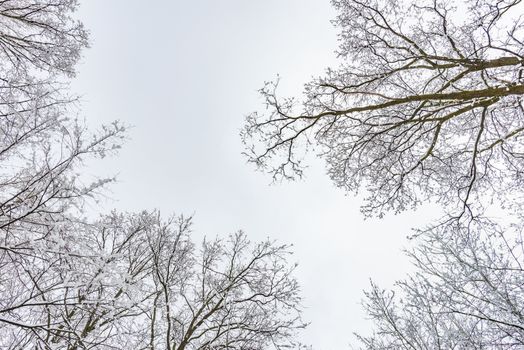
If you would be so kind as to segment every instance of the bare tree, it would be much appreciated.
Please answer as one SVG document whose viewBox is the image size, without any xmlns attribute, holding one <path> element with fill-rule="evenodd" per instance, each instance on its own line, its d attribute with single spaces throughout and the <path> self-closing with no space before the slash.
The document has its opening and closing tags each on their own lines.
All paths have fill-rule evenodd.
<svg viewBox="0 0 524 350">
<path fill-rule="evenodd" d="M 39 77 L 51 76 L 59 74 L 73 76 L 75 72 L 74 67 L 80 56 L 81 49 L 87 46 L 87 35 L 81 23 L 72 18 L 71 14 L 77 7 L 77 0 L 5 0 L 0 2 L 0 51 L 2 80 L 7 83 L 18 78 Z"/>
<path fill-rule="evenodd" d="M 191 218 L 177 217 L 164 222 L 156 212 L 144 213 L 134 215 L 113 213 L 94 224 L 75 224 L 75 242 L 54 260 L 46 261 L 46 271 L 39 271 L 34 264 L 24 267 L 38 282 L 30 283 L 31 289 L 25 288 L 20 278 L 11 278 L 6 284 L 12 292 L 3 291 L 2 296 L 10 295 L 0 313 L 6 316 L 0 326 L 0 346 L 10 349 L 29 347 L 63 349 L 208 349 L 213 348 L 236 349 L 264 349 L 298 345 L 293 342 L 296 331 L 306 325 L 300 319 L 301 313 L 299 287 L 292 275 L 294 266 L 288 264 L 289 247 L 268 241 L 257 244 L 250 243 L 241 231 L 224 240 L 204 241 L 199 251 L 190 239 Z"/>
<path fill-rule="evenodd" d="M 512 225 L 501 226 L 493 222 L 485 221 L 480 224 L 458 225 L 454 222 L 419 233 L 418 245 L 408 253 L 416 269 L 408 278 L 397 283 L 395 290 L 386 291 L 373 284 L 371 290 L 366 293 L 365 307 L 375 326 L 375 332 L 370 336 L 358 336 L 366 349 L 521 349 L 524 345 L 524 295 L 523 291 L 524 277 L 523 263 L 524 251 L 521 220 Z"/>
<path fill-rule="evenodd" d="M 463 212 L 469 210 L 481 210 L 481 203 L 522 190 L 522 132 L 524 128 L 524 114 L 522 98 L 524 91 L 524 39 L 523 4 L 521 0 L 466 0 L 458 2 L 444 0 L 402 1 L 369 0 L 333 0 L 339 14 L 334 22 L 341 30 L 339 55 L 343 60 L 339 67 L 308 83 L 302 100 L 278 98 L 276 91 L 278 83 L 267 83 L 262 92 L 268 107 L 268 113 L 250 115 L 242 134 L 250 161 L 270 172 L 277 178 L 292 178 L 303 173 L 302 157 L 305 149 L 313 149 L 327 162 L 329 175 L 336 185 L 352 191 L 357 189 L 363 184 L 370 194 L 362 211 L 367 215 L 380 215 L 389 210 L 400 211 L 429 199 Z"/>
<path fill-rule="evenodd" d="M 0 0 L 0 329 L 0 348 L 5 349 L 130 349 L 263 348 L 289 345 L 296 330 L 304 326 L 300 320 L 299 287 L 291 274 L 294 267 L 287 264 L 288 247 L 268 242 L 252 245 L 241 232 L 224 241 L 205 242 L 199 252 L 189 238 L 190 219 L 180 217 L 162 221 L 158 213 L 122 214 L 114 213 L 94 222 L 84 218 L 83 205 L 96 196 L 111 179 L 102 179 L 90 182 L 80 175 L 83 161 L 91 157 L 102 157 L 119 149 L 125 129 L 116 122 L 92 134 L 71 115 L 74 111 L 74 98 L 67 96 L 67 80 L 75 74 L 74 66 L 87 42 L 87 36 L 81 24 L 71 18 L 78 2 L 72 0 Z"/>
<path fill-rule="evenodd" d="M 365 349 L 510 349 L 524 347 L 524 314 L 522 218 L 524 103 L 524 3 L 520 0 L 466 0 L 455 2 L 445 0 L 399 1 L 373 0 L 333 0 L 333 4 L 340 13 L 334 22 L 340 29 L 340 66 L 306 84 L 302 100 L 277 97 L 278 82 L 266 84 L 261 91 L 267 105 L 267 114 L 250 114 L 242 134 L 250 161 L 277 178 L 292 178 L 303 175 L 303 152 L 312 148 L 326 161 L 329 175 L 336 185 L 350 191 L 364 187 L 369 195 L 362 211 L 368 216 L 401 211 L 428 201 L 439 202 L 449 213 L 440 222 L 416 233 L 418 245 L 408 253 L 417 269 L 391 291 L 382 290 L 375 283 L 367 294 L 366 309 L 375 326 L 375 334 L 359 337 Z M 493 208 L 503 208 L 502 219 L 489 220 Z"/>
<path fill-rule="evenodd" d="M 70 307 L 80 302 L 70 296 L 68 277 L 74 260 L 86 254 L 77 244 L 81 240 L 76 230 L 84 201 L 100 190 L 111 179 L 102 179 L 89 183 L 77 174 L 82 161 L 89 157 L 101 157 L 119 147 L 124 129 L 116 123 L 91 134 L 74 118 L 69 117 L 74 111 L 73 99 L 65 95 L 66 79 L 74 74 L 74 65 L 80 56 L 80 50 L 87 45 L 84 29 L 69 16 L 76 7 L 76 1 L 64 0 L 36 1 L 9 0 L 0 2 L 0 238 L 0 343 L 2 348 L 21 349 L 31 347 L 50 348 L 36 345 L 53 342 L 56 337 L 73 332 L 66 316 Z M 54 312 L 59 307 L 62 313 Z"/>
<path fill-rule="evenodd" d="M 66 0 L 33 1 L 29 0 L 8 0 L 0 2 L 0 133 L 0 185 L 2 189 L 0 197 L 0 227 L 11 231 L 16 230 L 16 223 L 21 220 L 34 225 L 39 221 L 53 222 L 48 216 L 61 213 L 77 199 L 90 195 L 106 181 L 82 185 L 74 170 L 86 156 L 102 156 L 119 147 L 124 129 L 116 123 L 102 128 L 99 132 L 90 135 L 83 125 L 70 115 L 74 113 L 73 99 L 65 94 L 66 78 L 74 74 L 74 65 L 80 56 L 81 49 L 87 45 L 86 34 L 81 25 L 70 17 L 76 6 L 76 1 Z M 30 239 L 37 238 L 38 233 L 32 233 Z M 41 226 L 34 229 L 41 230 Z"/>
<path fill-rule="evenodd" d="M 241 231 L 230 236 L 226 241 L 220 240 L 204 241 L 199 253 L 195 253 L 192 245 L 183 237 L 178 236 L 170 238 L 159 236 L 151 247 L 153 256 L 154 280 L 157 292 L 152 310 L 148 315 L 151 321 L 150 349 L 251 349 L 280 348 L 299 345 L 292 343 L 295 331 L 305 326 L 300 317 L 300 305 L 299 286 L 291 274 L 295 267 L 288 264 L 289 247 L 267 241 L 256 244 L 250 243 Z"/>
</svg>

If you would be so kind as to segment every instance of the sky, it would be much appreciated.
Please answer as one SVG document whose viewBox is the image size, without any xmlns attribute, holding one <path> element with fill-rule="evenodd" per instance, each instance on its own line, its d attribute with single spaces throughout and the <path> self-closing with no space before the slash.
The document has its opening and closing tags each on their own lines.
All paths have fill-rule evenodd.
<svg viewBox="0 0 524 350">
<path fill-rule="evenodd" d="M 87 171 L 92 176 L 117 176 L 117 181 L 97 210 L 136 211 L 158 209 L 166 216 L 174 213 L 194 216 L 194 238 L 223 236 L 241 229 L 255 242 L 268 238 L 293 245 L 293 262 L 299 263 L 296 275 L 302 287 L 304 319 L 312 323 L 299 338 L 316 349 L 348 349 L 357 342 L 352 332 L 369 332 L 370 326 L 360 304 L 371 279 L 386 288 L 409 271 L 409 263 L 400 250 L 410 244 L 406 238 L 411 228 L 422 226 L 431 214 L 426 210 L 387 216 L 383 219 L 364 219 L 359 210 L 363 198 L 335 188 L 327 176 L 321 160 L 313 159 L 304 180 L 271 184 L 271 176 L 256 171 L 241 154 L 242 146 L 239 134 L 246 114 L 265 109 L 257 91 L 266 81 L 281 77 L 281 94 L 299 97 L 303 86 L 311 77 L 321 75 L 327 67 L 336 65 L 337 31 L 330 22 L 336 15 L 328 0 L 196 0 L 190 1 L 84 0 L 77 15 L 91 33 L 91 47 L 84 52 L 72 90 L 81 96 L 81 114 L 92 127 L 118 119 L 130 127 L 129 138 L 118 156 L 91 164 Z"/>
</svg>

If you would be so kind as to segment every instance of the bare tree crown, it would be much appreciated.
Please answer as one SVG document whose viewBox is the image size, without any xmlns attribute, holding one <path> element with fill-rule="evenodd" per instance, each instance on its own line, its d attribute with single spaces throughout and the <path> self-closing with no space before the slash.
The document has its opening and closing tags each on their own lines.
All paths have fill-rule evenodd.
<svg viewBox="0 0 524 350">
<path fill-rule="evenodd" d="M 524 3 L 520 0 L 420 0 L 333 0 L 339 14 L 334 23 L 340 30 L 340 66 L 307 83 L 302 99 L 280 98 L 277 94 L 278 81 L 267 83 L 261 91 L 267 106 L 266 113 L 249 115 L 242 134 L 249 160 L 278 179 L 302 176 L 304 151 L 313 150 L 326 161 L 329 175 L 336 185 L 350 191 L 366 188 L 368 197 L 362 209 L 365 215 L 382 215 L 389 211 L 398 212 L 428 201 L 438 201 L 449 213 L 442 221 L 416 233 L 416 247 L 408 251 L 416 271 L 397 283 L 392 291 L 383 290 L 373 283 L 364 303 L 368 315 L 374 322 L 374 332 L 368 336 L 357 335 L 364 349 L 515 349 L 524 347 L 523 289 L 522 200 L 524 157 L 524 17 Z M 503 221 L 488 219 L 488 207 L 504 208 Z"/>
<path fill-rule="evenodd" d="M 71 17 L 78 3 L 73 0 L 6 0 L 0 2 L 0 348 L 9 350 L 30 349 L 170 349 L 261 349 L 294 346 L 295 332 L 306 325 L 301 321 L 299 286 L 293 275 L 294 265 L 288 264 L 289 247 L 271 242 L 251 243 L 241 231 L 224 240 L 207 241 L 198 248 L 190 238 L 191 219 L 182 217 L 163 220 L 157 212 L 102 215 L 99 220 L 85 218 L 84 204 L 93 202 L 112 179 L 99 179 L 91 182 L 81 175 L 84 160 L 94 157 L 103 157 L 118 150 L 125 136 L 125 129 L 117 121 L 91 133 L 75 116 L 75 99 L 67 95 L 67 79 L 74 77 L 76 63 L 87 44 L 87 35 L 81 24 Z"/>
<path fill-rule="evenodd" d="M 370 193 L 363 210 L 366 215 L 380 215 L 389 210 L 400 211 L 429 199 L 464 210 L 479 203 L 478 195 L 494 196 L 522 189 L 522 132 L 524 128 L 524 114 L 522 98 L 524 91 L 524 23 L 521 17 L 524 4 L 519 0 L 490 1 L 468 0 L 458 3 L 439 0 L 407 1 L 341 0 L 332 2 L 340 13 L 334 22 L 341 30 L 339 56 L 344 60 L 337 69 L 328 69 L 326 74 L 306 84 L 304 97 L 300 104 L 293 99 L 282 99 L 277 96 L 277 83 L 269 83 L 261 90 L 268 107 L 268 113 L 249 115 L 242 136 L 247 145 L 249 160 L 279 178 L 292 178 L 303 173 L 301 159 L 305 148 L 314 149 L 326 161 L 329 175 L 336 185 L 349 190 L 357 190 L 362 184 Z"/>
</svg>

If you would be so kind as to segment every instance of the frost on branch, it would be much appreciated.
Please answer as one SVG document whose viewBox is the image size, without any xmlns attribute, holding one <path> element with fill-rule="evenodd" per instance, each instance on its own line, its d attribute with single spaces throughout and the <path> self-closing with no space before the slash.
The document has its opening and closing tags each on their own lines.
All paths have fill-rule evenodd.
<svg viewBox="0 0 524 350">
<path fill-rule="evenodd" d="M 71 16 L 76 7 L 75 0 L 0 0 L 0 349 L 151 349 L 241 348 L 258 349 L 292 347 L 296 330 L 302 328 L 299 288 L 292 274 L 294 267 L 287 264 L 288 248 L 268 241 L 253 245 L 242 232 L 232 235 L 226 240 L 207 241 L 198 249 L 189 237 L 190 219 L 179 217 L 162 220 L 157 212 L 148 213 L 103 215 L 95 222 L 84 218 L 83 205 L 96 197 L 112 179 L 99 179 L 89 183 L 81 175 L 86 159 L 111 155 L 119 149 L 126 129 L 116 122 L 91 132 L 74 115 L 75 99 L 67 94 L 67 79 L 74 76 L 74 67 L 87 43 L 86 31 Z"/>
<path fill-rule="evenodd" d="M 305 326 L 300 317 L 301 310 L 298 284 L 292 275 L 294 267 L 288 265 L 289 247 L 267 241 L 256 244 L 249 242 L 244 234 L 239 232 L 223 240 L 206 241 L 198 248 L 190 238 L 191 218 L 173 217 L 166 221 L 161 220 L 158 213 L 120 214 L 115 212 L 93 224 L 71 222 L 60 227 L 61 232 L 52 232 L 43 240 L 4 250 L 3 266 L 10 267 L 10 278 L 3 281 L 2 300 L 0 307 L 0 346 L 15 349 L 14 343 L 55 349 L 100 348 L 160 349 L 235 348 L 263 349 L 291 345 L 297 330 Z"/>
<path fill-rule="evenodd" d="M 479 197 L 491 199 L 522 189 L 524 111 L 522 97 L 524 93 L 524 44 L 523 2 L 514 0 L 492 1 L 467 0 L 457 3 L 443 0 L 403 1 L 361 0 L 340 0 L 332 2 L 340 13 L 334 22 L 339 30 L 341 65 L 306 84 L 302 103 L 279 97 L 270 83 L 261 91 L 268 107 L 266 113 L 255 113 L 249 116 L 242 134 L 250 162 L 280 178 L 292 178 L 304 171 L 300 160 L 307 144 L 326 162 L 329 175 L 336 185 L 350 191 L 365 187 L 370 194 L 362 211 L 367 215 L 381 215 L 390 210 L 398 212 L 427 200 L 436 201 L 461 212 L 481 210 Z"/>
<path fill-rule="evenodd" d="M 524 295 L 521 289 L 524 283 L 522 221 L 522 216 L 515 221 L 502 226 L 491 221 L 471 222 L 467 225 L 459 225 L 453 222 L 419 232 L 415 248 L 407 252 L 415 267 L 415 271 L 396 285 L 392 291 L 383 290 L 374 283 L 366 294 L 365 308 L 374 325 L 374 333 L 368 336 L 358 335 L 363 348 L 368 350 L 393 349 L 516 349 L 524 347 Z"/>
</svg>

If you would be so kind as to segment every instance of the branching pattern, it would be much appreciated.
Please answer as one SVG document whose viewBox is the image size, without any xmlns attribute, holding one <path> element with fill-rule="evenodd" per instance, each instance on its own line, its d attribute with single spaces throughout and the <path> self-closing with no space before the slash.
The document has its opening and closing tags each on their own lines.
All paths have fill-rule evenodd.
<svg viewBox="0 0 524 350">
<path fill-rule="evenodd" d="M 190 238 L 191 218 L 175 217 L 163 222 L 158 213 L 120 214 L 115 212 L 93 224 L 73 222 L 62 226 L 63 236 L 51 235 L 42 241 L 2 247 L 2 270 L 9 269 L 17 273 L 3 274 L 0 309 L 0 347 L 7 349 L 20 349 L 29 347 L 61 349 L 208 349 L 212 348 L 235 349 L 259 349 L 271 347 L 294 346 L 292 340 L 297 330 L 306 326 L 300 319 L 300 300 L 298 284 L 292 276 L 293 266 L 288 266 L 289 247 L 267 241 L 257 244 L 250 243 L 241 231 L 224 240 L 205 241 L 199 251 Z"/>
<path fill-rule="evenodd" d="M 69 116 L 74 113 L 75 99 L 66 95 L 67 79 L 75 75 L 74 66 L 87 42 L 86 31 L 71 16 L 76 7 L 75 0 L 0 0 L 0 348 L 8 350 L 35 349 L 61 349 L 65 350 L 110 349 L 257 349 L 297 347 L 293 340 L 296 330 L 302 328 L 299 287 L 292 274 L 294 266 L 288 266 L 289 248 L 269 241 L 252 245 L 241 231 L 225 240 L 205 241 L 199 251 L 190 239 L 190 218 L 176 217 L 163 221 L 157 212 L 134 214 L 111 213 L 94 222 L 85 218 L 84 205 L 93 202 L 111 179 L 90 180 L 81 174 L 83 161 L 95 157 L 103 157 L 118 150 L 125 136 L 125 128 L 116 122 L 91 133 L 81 122 Z"/>
<path fill-rule="evenodd" d="M 409 253 L 416 270 L 391 291 L 383 290 L 373 283 L 366 295 L 365 308 L 374 325 L 374 333 L 369 336 L 357 335 L 365 349 L 519 349 L 524 347 L 524 255 L 522 236 L 524 103 L 524 3 L 520 0 L 423 0 L 419 1 L 355 0 L 332 0 L 339 13 L 334 23 L 340 28 L 340 66 L 306 84 L 303 100 L 283 99 L 277 95 L 278 82 L 266 84 L 261 91 L 267 106 L 267 114 L 250 114 L 242 134 L 249 160 L 278 179 L 301 176 L 304 168 L 301 162 L 305 151 L 312 148 L 326 161 L 329 175 L 336 185 L 352 192 L 365 187 L 368 197 L 361 211 L 368 216 L 380 216 L 389 211 L 399 212 L 428 201 L 439 202 L 448 212 L 442 220 L 415 234 L 417 245 Z M 491 220 L 486 217 L 502 208 L 504 220 Z"/>
<path fill-rule="evenodd" d="M 304 99 L 300 104 L 294 99 L 280 99 L 275 92 L 278 83 L 269 83 L 261 90 L 268 107 L 268 114 L 250 114 L 242 134 L 249 160 L 279 178 L 291 178 L 302 175 L 303 167 L 301 160 L 305 149 L 312 148 L 326 161 L 329 175 L 336 185 L 351 191 L 356 190 L 363 184 L 370 194 L 362 211 L 367 215 L 383 215 L 387 210 L 399 211 L 415 206 L 427 199 L 437 201 L 451 208 L 464 211 L 480 206 L 479 196 L 498 196 L 522 189 L 524 110 L 524 23 L 521 17 L 524 4 L 519 0 L 488 1 L 468 0 L 459 3 L 443 0 L 403 1 L 361 0 L 337 0 L 332 2 L 339 12 L 335 24 L 341 29 L 339 54 L 344 61 L 338 69 L 329 69 L 325 75 L 306 84 Z"/>
<path fill-rule="evenodd" d="M 524 346 L 524 295 L 522 287 L 524 283 L 524 248 L 522 238 L 522 221 L 515 225 L 501 226 L 493 222 L 483 221 L 467 225 L 458 225 L 454 222 L 419 233 L 418 245 L 408 253 L 417 270 L 406 279 L 398 282 L 394 291 L 385 291 L 374 284 L 366 294 L 365 306 L 367 313 L 374 322 L 375 332 L 370 336 L 358 336 L 365 349 L 519 349 Z"/>
</svg>

